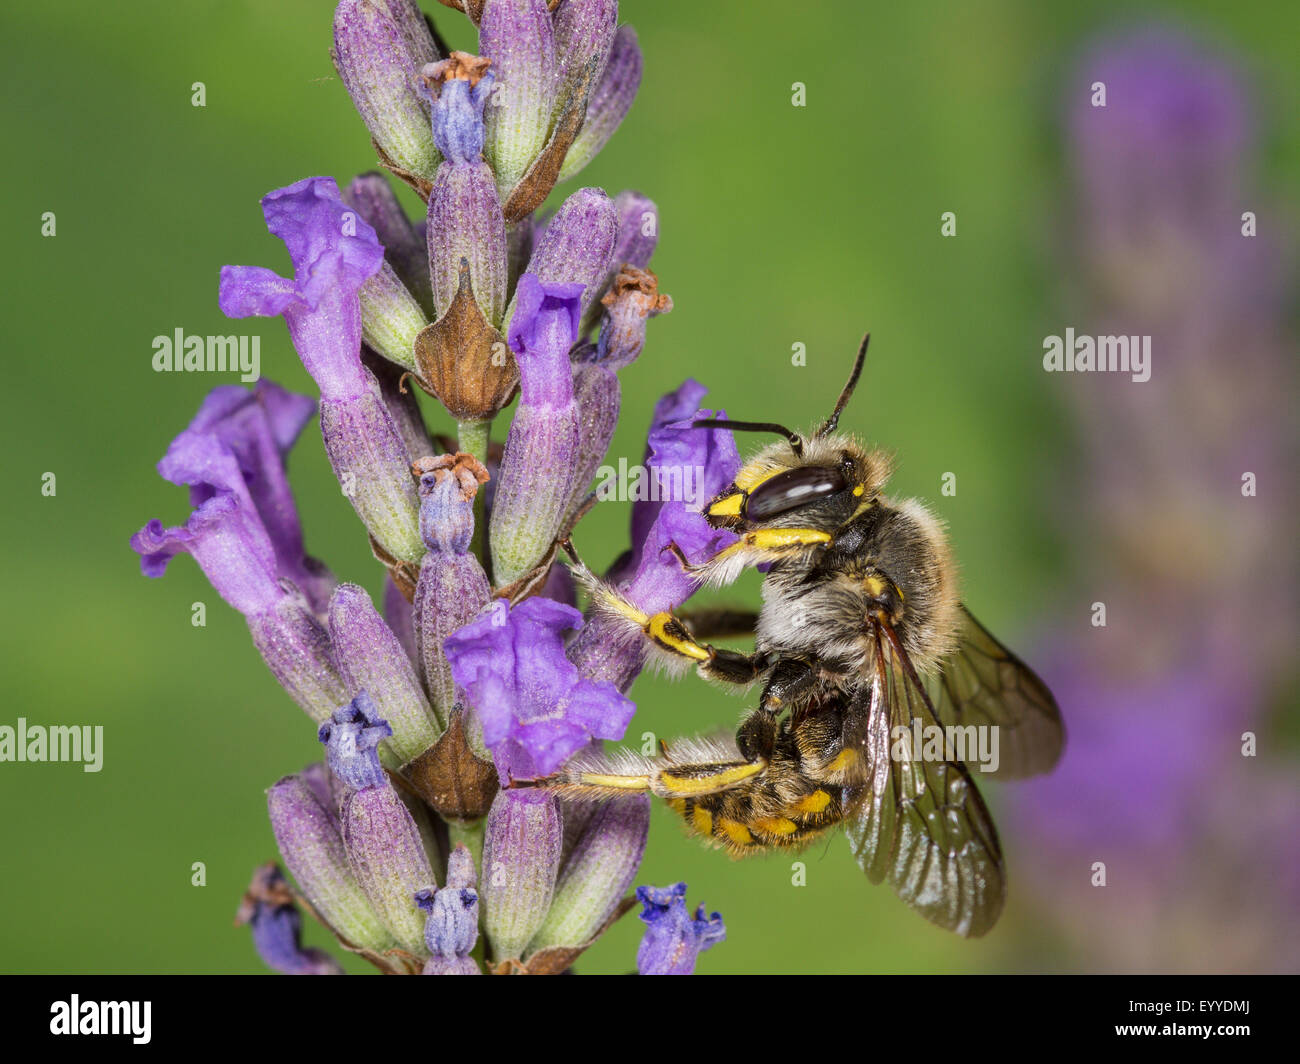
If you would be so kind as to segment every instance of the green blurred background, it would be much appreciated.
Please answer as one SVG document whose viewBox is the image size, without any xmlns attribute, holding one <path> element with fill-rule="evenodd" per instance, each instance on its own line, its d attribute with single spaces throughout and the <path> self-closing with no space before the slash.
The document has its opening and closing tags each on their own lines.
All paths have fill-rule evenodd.
<svg viewBox="0 0 1300 1064">
<path fill-rule="evenodd" d="M 103 724 L 106 765 L 97 775 L 70 764 L 1 764 L 0 971 L 260 972 L 247 932 L 230 924 L 253 865 L 274 856 L 263 788 L 318 756 L 313 727 L 278 689 L 251 647 L 241 618 L 215 598 L 195 565 L 182 558 L 162 581 L 145 581 L 126 540 L 149 517 L 176 523 L 188 512 L 184 491 L 160 481 L 152 467 L 216 379 L 151 371 L 151 339 L 157 334 L 226 332 L 215 298 L 222 263 L 286 264 L 282 247 L 264 232 L 257 198 L 310 173 L 347 178 L 374 165 L 366 135 L 328 61 L 332 4 L 322 1 L 6 5 L 0 19 L 0 81 L 4 82 L 7 352 L 4 668 L 7 708 L 0 723 Z M 1062 592 L 1070 569 L 1051 515 L 1071 449 L 1061 409 L 1038 363 L 1064 270 L 1050 240 L 1059 187 L 1056 117 L 1068 59 L 1088 33 L 1153 10 L 1139 4 L 1000 2 L 886 4 L 624 0 L 621 18 L 638 28 L 647 72 L 630 119 L 578 183 L 642 190 L 659 203 L 663 235 L 653 265 L 676 309 L 652 324 L 645 355 L 624 373 L 625 414 L 611 453 L 638 462 L 654 398 L 693 375 L 735 416 L 809 424 L 827 412 L 864 328 L 873 331 L 872 359 L 847 424 L 899 454 L 898 490 L 927 497 L 950 525 L 969 601 L 1013 646 Z M 690 899 L 724 911 L 729 941 L 701 958 L 701 972 L 1016 971 L 1031 948 L 1037 964 L 1069 970 L 1073 959 L 1017 906 L 1017 838 L 1004 838 L 1013 874 L 1007 916 L 986 941 L 963 942 L 912 917 L 887 889 L 868 887 L 839 837 L 806 851 L 807 886 L 793 887 L 788 856 L 733 862 L 685 837 L 670 812 L 657 807 L 640 883 L 690 882 Z M 1274 107 L 1264 177 L 1273 187 L 1300 187 L 1296 4 L 1204 1 L 1159 9 L 1244 53 Z M 310 428 L 290 462 L 310 552 L 377 595 L 382 574 Z M 733 723 L 745 703 L 697 682 L 643 677 L 632 691 L 641 708 L 630 732 L 667 736 Z M 592 562 L 603 566 L 625 547 L 627 504 L 601 504 L 575 537 Z M 265 375 L 297 390 L 312 390 L 280 322 L 257 319 Z M 641 924 L 630 915 L 578 963 L 583 973 L 631 970 Z M 475 36 L 462 16 L 424 0 L 452 45 L 473 49 Z M 724 597 L 757 603 L 753 576 Z M 958 471 L 959 495 L 940 497 L 940 475 Z M 957 213 L 957 238 L 940 237 L 940 212 Z M 210 604 L 206 628 L 189 624 L 194 601 Z M 39 235 L 43 211 L 57 213 L 57 237 Z M 790 106 L 793 81 L 807 84 L 807 107 Z M 207 107 L 190 106 L 194 81 L 206 83 Z M 791 367 L 792 344 L 806 344 L 807 368 Z M 57 473 L 57 496 L 40 495 L 45 471 Z M 194 861 L 206 863 L 207 886 L 190 885 Z M 435 432 L 450 424 L 427 406 Z"/>
</svg>

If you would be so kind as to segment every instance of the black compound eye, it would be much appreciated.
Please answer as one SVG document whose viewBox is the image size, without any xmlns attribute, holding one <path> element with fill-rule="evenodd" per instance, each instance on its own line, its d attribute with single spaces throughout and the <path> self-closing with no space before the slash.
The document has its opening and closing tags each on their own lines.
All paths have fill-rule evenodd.
<svg viewBox="0 0 1300 1064">
<path fill-rule="evenodd" d="M 789 470 L 773 477 L 759 485 L 747 498 L 744 507 L 744 515 L 747 519 L 758 520 L 788 511 L 840 492 L 846 487 L 846 481 L 840 468 L 809 466 Z"/>
</svg>

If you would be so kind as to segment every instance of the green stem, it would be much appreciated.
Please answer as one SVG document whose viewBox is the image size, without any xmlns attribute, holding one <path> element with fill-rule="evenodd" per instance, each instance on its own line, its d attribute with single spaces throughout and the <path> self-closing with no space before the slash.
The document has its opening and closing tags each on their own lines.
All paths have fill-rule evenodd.
<svg viewBox="0 0 1300 1064">
<path fill-rule="evenodd" d="M 458 448 L 461 452 L 469 454 L 479 461 L 486 470 L 490 435 L 491 419 L 457 422 Z M 491 572 L 488 551 L 484 492 L 480 490 L 475 499 L 474 506 L 475 522 L 471 550 L 480 560 L 490 578 Z"/>
</svg>

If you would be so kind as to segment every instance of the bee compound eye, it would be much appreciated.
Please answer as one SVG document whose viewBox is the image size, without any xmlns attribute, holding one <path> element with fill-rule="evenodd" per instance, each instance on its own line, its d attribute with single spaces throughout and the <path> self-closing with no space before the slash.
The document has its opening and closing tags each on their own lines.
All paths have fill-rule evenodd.
<svg viewBox="0 0 1300 1064">
<path fill-rule="evenodd" d="M 807 466 L 785 471 L 760 484 L 746 499 L 743 516 L 752 520 L 758 520 L 788 511 L 840 492 L 846 487 L 847 482 L 841 469 L 835 467 Z"/>
</svg>

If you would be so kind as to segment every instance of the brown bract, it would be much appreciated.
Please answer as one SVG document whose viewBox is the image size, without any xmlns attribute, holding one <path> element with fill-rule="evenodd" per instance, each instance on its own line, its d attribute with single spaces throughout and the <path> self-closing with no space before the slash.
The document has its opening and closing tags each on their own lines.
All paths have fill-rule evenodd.
<svg viewBox="0 0 1300 1064">
<path fill-rule="evenodd" d="M 495 766 L 478 758 L 469 748 L 464 729 L 464 709 L 453 711 L 448 729 L 435 744 L 404 767 L 403 774 L 414 790 L 446 820 L 474 820 L 485 816 L 499 787 Z"/>
<path fill-rule="evenodd" d="M 418 370 L 417 382 L 428 392 L 437 397 L 457 421 L 487 420 L 491 418 L 512 399 L 518 384 L 518 372 L 514 357 L 500 333 L 488 322 L 474 298 L 467 259 L 461 258 L 457 293 L 443 316 L 420 331 L 415 342 L 415 357 Z"/>
</svg>

